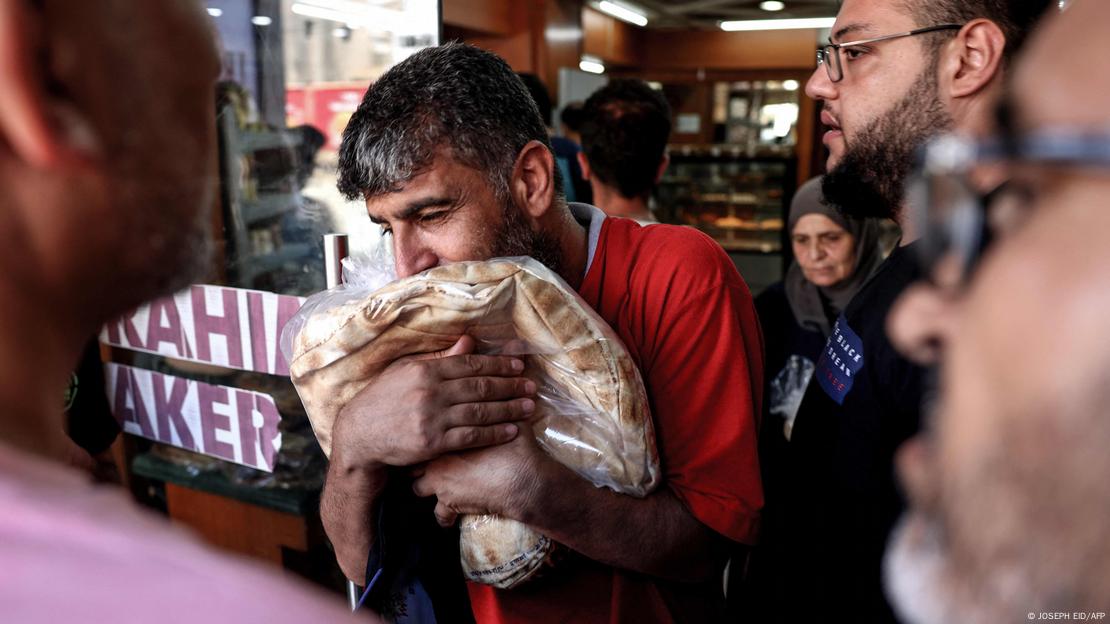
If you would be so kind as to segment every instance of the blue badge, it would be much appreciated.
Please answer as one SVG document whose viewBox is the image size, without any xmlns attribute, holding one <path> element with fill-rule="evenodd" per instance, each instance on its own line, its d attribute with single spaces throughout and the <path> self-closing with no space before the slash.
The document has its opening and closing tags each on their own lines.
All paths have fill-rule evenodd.
<svg viewBox="0 0 1110 624">
<path fill-rule="evenodd" d="M 829 397 L 841 405 L 853 386 L 855 377 L 864 365 L 864 356 L 862 339 L 850 328 L 843 314 L 838 319 L 817 363 L 815 375 L 819 384 Z"/>
</svg>

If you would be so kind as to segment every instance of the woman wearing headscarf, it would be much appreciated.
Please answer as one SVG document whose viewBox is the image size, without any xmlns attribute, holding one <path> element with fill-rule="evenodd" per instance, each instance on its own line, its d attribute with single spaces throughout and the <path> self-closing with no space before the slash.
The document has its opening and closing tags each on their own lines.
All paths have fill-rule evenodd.
<svg viewBox="0 0 1110 624">
<path fill-rule="evenodd" d="M 816 177 L 800 187 L 792 203 L 787 224 L 795 260 L 789 268 L 784 280 L 771 286 L 755 300 L 764 335 L 766 353 L 765 370 L 769 384 L 765 396 L 770 417 L 764 420 L 780 429 L 785 440 L 789 440 L 794 417 L 820 352 L 837 318 L 882 260 L 879 243 L 880 225 L 875 219 L 858 220 L 845 217 L 835 208 L 824 203 L 821 194 L 821 179 Z"/>
<path fill-rule="evenodd" d="M 787 223 L 795 261 L 790 266 L 784 280 L 767 288 L 755 301 L 764 336 L 766 385 L 759 443 L 760 462 L 765 502 L 760 545 L 751 551 L 746 578 L 729 600 L 735 611 L 752 621 L 776 621 L 775 606 L 789 599 L 789 579 L 793 571 L 778 569 L 777 551 L 788 546 L 791 536 L 777 534 L 783 524 L 777 516 L 783 512 L 778 501 L 794 418 L 815 368 L 815 364 L 839 315 L 882 261 L 879 239 L 881 228 L 876 219 L 857 220 L 844 217 L 837 209 L 824 203 L 821 193 L 821 178 L 812 179 L 801 186 L 793 199 Z"/>
</svg>

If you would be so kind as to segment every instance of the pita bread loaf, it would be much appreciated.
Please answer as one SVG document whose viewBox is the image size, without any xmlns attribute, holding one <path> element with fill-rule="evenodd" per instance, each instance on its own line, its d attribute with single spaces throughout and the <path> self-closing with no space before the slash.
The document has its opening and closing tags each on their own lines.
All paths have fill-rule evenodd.
<svg viewBox="0 0 1110 624">
<path fill-rule="evenodd" d="M 553 273 L 528 257 L 446 265 L 390 284 L 365 297 L 325 310 L 311 309 L 301 331 L 294 337 L 290 372 L 323 450 L 330 455 L 332 426 L 341 408 L 390 364 L 402 356 L 445 350 L 464 334 L 476 339 L 480 352 L 497 352 L 524 344 L 525 375 L 538 382 L 537 404 L 532 425 L 538 442 L 551 456 L 599 486 L 637 496 L 647 495 L 661 480 L 647 398 L 636 366 L 610 327 Z M 552 541 L 516 521 L 490 516 L 462 518 L 460 549 L 464 571 L 471 580 L 505 588 L 515 586 L 541 569 L 553 549 Z"/>
</svg>

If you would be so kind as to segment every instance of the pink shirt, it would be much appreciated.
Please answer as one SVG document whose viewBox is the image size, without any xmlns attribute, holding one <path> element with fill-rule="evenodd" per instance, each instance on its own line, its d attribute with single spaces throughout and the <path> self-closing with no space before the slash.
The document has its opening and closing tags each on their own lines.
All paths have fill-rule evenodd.
<svg viewBox="0 0 1110 624">
<path fill-rule="evenodd" d="M 38 623 L 95 622 L 158 624 L 224 622 L 238 624 L 261 622 L 265 624 L 345 621 L 349 618 L 340 595 L 331 596 L 275 574 L 250 561 L 232 558 L 205 547 L 158 516 L 140 510 L 121 491 L 90 485 L 82 474 L 0 444 L 0 622 Z"/>
</svg>

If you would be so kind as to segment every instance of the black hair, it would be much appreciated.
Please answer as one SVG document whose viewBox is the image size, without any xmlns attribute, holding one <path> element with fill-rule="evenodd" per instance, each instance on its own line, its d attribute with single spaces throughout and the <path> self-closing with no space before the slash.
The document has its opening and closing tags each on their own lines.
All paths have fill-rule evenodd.
<svg viewBox="0 0 1110 624">
<path fill-rule="evenodd" d="M 553 107 L 550 95 L 546 87 L 537 75 L 530 73 L 517 73 L 518 76 L 521 80 L 536 104 L 542 120 L 547 127 L 551 127 L 552 123 L 552 113 Z"/>
<path fill-rule="evenodd" d="M 1058 0 L 902 0 L 903 7 L 916 19 L 918 27 L 924 27 L 941 24 L 964 24 L 978 18 L 985 18 L 997 24 L 1002 31 L 1006 39 L 1004 54 L 1007 63 L 1020 50 L 1028 34 L 1050 7 L 1058 6 Z M 938 36 L 933 39 L 938 43 L 946 40 Z"/>
<path fill-rule="evenodd" d="M 671 128 L 671 110 L 663 95 L 639 79 L 616 79 L 589 97 L 584 105 L 581 131 L 582 145 L 592 173 L 603 183 L 616 189 L 624 198 L 647 197 L 654 187 L 659 166 L 663 159 Z"/>
<path fill-rule="evenodd" d="M 561 123 L 574 132 L 580 132 L 584 117 L 583 113 L 584 109 L 584 103 L 576 101 L 567 104 L 560 112 L 560 119 Z"/>
</svg>

